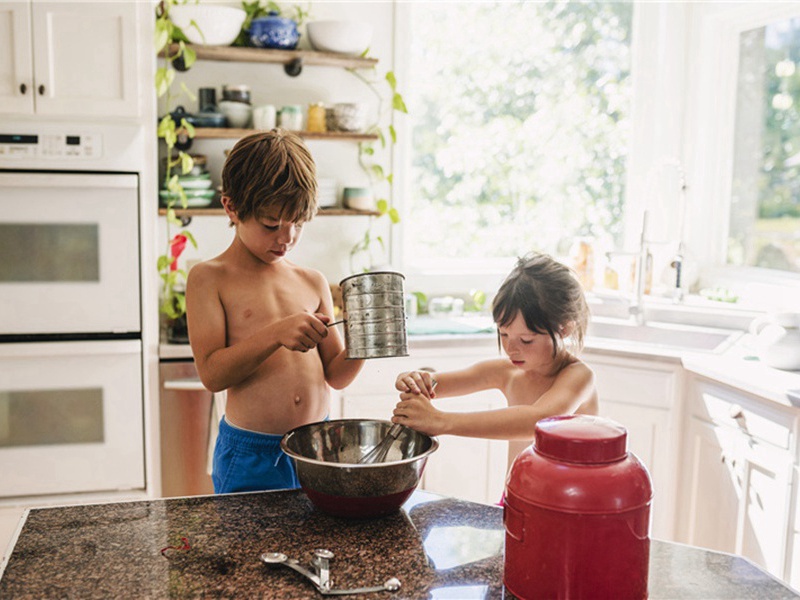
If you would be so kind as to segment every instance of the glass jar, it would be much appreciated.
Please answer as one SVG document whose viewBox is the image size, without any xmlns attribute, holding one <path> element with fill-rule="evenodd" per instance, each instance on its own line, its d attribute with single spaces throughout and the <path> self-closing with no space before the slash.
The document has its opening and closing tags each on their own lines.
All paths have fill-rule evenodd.
<svg viewBox="0 0 800 600">
<path fill-rule="evenodd" d="M 308 107 L 306 130 L 310 132 L 323 132 L 327 131 L 326 122 L 326 111 L 325 106 L 321 103 L 311 103 Z"/>
<path fill-rule="evenodd" d="M 292 131 L 297 131 L 302 130 L 303 118 L 300 105 L 288 105 L 281 108 L 278 117 L 278 123 L 279 127 Z"/>
</svg>

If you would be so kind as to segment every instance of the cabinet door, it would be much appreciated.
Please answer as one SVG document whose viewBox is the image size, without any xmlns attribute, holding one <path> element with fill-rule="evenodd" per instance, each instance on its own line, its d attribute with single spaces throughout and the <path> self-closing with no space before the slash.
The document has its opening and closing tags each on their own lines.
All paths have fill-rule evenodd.
<svg viewBox="0 0 800 600">
<path fill-rule="evenodd" d="M 34 71 L 35 75 L 36 113 L 44 115 L 82 115 L 95 117 L 112 116 L 138 116 L 139 110 L 137 13 L 135 2 L 123 0 L 104 2 L 40 2 L 36 0 L 32 3 Z"/>
<path fill-rule="evenodd" d="M 793 525 L 790 527 L 791 535 L 788 545 L 788 549 L 786 559 L 786 579 L 790 585 L 797 589 L 800 589 L 800 465 L 795 465 L 793 478 L 794 478 L 792 502 L 791 504 L 792 520 Z"/>
<path fill-rule="evenodd" d="M 740 501 L 743 495 L 742 459 L 739 455 L 738 433 L 691 418 L 687 435 L 686 460 L 684 466 L 684 505 L 681 511 L 683 542 L 719 551 L 732 553 L 736 551 Z"/>
<path fill-rule="evenodd" d="M 0 113 L 31 114 L 34 108 L 34 93 L 32 71 L 33 67 L 32 60 L 30 5 L 28 1 L 13 1 L 0 3 Z"/>
<path fill-rule="evenodd" d="M 507 463 L 507 442 L 502 441 L 444 435 L 438 437 L 440 448 L 428 459 L 422 488 L 428 491 L 471 501 L 492 504 L 499 502 L 503 493 Z M 506 405 L 505 399 L 490 392 L 484 392 L 460 398 L 449 398 L 438 401 L 439 410 L 458 412 L 470 412 L 496 409 Z"/>
<path fill-rule="evenodd" d="M 605 417 L 612 419 L 626 427 L 628 434 L 628 450 L 634 453 L 644 464 L 650 473 L 654 494 L 651 510 L 651 536 L 661 539 L 673 539 L 673 507 L 670 481 L 667 470 L 670 464 L 669 421 L 669 411 L 664 409 L 603 400 L 601 404 L 601 414 Z"/>
<path fill-rule="evenodd" d="M 745 489 L 741 511 L 741 524 L 736 551 L 758 564 L 774 575 L 780 578 L 784 578 L 784 562 L 789 532 L 787 526 L 790 522 L 789 507 L 791 488 L 792 457 L 789 453 L 766 444 L 756 442 L 750 436 L 742 436 L 743 445 L 743 470 Z"/>
</svg>

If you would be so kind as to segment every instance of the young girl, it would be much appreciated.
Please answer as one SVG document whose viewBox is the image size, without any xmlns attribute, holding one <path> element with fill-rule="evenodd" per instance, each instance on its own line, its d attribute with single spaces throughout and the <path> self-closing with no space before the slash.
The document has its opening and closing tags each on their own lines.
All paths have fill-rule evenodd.
<svg viewBox="0 0 800 600">
<path fill-rule="evenodd" d="M 515 457 L 533 441 L 537 421 L 545 417 L 578 413 L 597 415 L 598 403 L 593 372 L 575 356 L 582 348 L 589 312 L 580 283 L 568 268 L 547 255 L 536 253 L 520 259 L 500 288 L 493 302 L 493 316 L 504 352 L 509 357 L 482 361 L 462 370 L 442 373 L 416 371 L 400 373 L 395 382 L 401 399 L 394 409 L 393 421 L 430 435 L 444 434 L 509 440 L 509 467 Z M 464 413 L 444 412 L 436 409 L 430 399 L 457 396 L 489 389 L 499 389 L 507 399 L 508 407 L 496 410 Z"/>
</svg>

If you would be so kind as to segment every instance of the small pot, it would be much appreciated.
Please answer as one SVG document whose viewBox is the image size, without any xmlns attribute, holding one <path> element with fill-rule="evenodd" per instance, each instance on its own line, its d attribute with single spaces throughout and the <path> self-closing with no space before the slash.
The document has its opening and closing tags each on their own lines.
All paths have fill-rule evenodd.
<svg viewBox="0 0 800 600">
<path fill-rule="evenodd" d="M 408 356 L 405 314 L 404 309 L 403 274 L 387 271 L 381 271 L 353 275 L 344 279 L 340 283 L 343 300 L 343 310 L 345 325 L 345 343 L 348 358 L 358 359 L 388 357 Z"/>
<path fill-rule="evenodd" d="M 253 45 L 260 48 L 266 48 L 290 50 L 296 48 L 300 37 L 296 22 L 292 19 L 280 17 L 276 11 L 270 11 L 269 16 L 253 19 L 250 26 L 249 33 L 250 39 Z"/>
</svg>

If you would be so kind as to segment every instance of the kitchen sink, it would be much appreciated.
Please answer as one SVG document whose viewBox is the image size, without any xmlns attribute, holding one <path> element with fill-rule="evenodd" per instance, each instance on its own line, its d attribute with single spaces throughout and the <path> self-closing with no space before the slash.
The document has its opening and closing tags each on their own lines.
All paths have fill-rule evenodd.
<svg viewBox="0 0 800 600">
<path fill-rule="evenodd" d="M 600 343 L 615 342 L 629 344 L 657 346 L 679 350 L 714 353 L 720 353 L 731 345 L 736 339 L 742 335 L 741 331 L 683 325 L 671 323 L 651 322 L 639 325 L 631 321 L 619 319 L 596 318 L 590 321 L 586 336 L 588 346 L 594 341 Z"/>
</svg>

